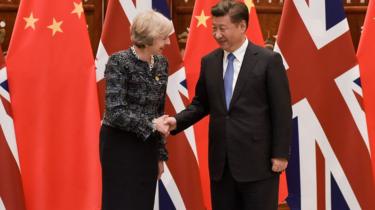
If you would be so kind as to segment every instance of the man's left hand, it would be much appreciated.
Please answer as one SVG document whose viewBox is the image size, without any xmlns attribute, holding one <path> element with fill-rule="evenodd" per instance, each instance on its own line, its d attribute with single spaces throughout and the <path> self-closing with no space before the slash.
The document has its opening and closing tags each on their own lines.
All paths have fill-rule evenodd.
<svg viewBox="0 0 375 210">
<path fill-rule="evenodd" d="M 284 171 L 287 167 L 288 163 L 287 159 L 281 158 L 273 158 L 271 159 L 272 165 L 272 171 L 276 172 L 280 172 Z"/>
</svg>

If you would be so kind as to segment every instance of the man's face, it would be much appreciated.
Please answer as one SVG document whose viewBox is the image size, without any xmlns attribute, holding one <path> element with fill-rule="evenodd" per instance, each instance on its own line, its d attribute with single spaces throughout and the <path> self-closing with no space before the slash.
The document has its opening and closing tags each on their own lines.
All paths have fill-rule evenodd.
<svg viewBox="0 0 375 210">
<path fill-rule="evenodd" d="M 212 32 L 212 34 L 214 38 L 220 46 L 223 49 L 227 51 L 232 52 L 240 47 L 243 42 L 245 38 L 246 26 L 245 21 L 243 21 L 239 23 L 232 23 L 230 18 L 228 14 L 224 16 L 218 17 L 213 17 Z"/>
</svg>

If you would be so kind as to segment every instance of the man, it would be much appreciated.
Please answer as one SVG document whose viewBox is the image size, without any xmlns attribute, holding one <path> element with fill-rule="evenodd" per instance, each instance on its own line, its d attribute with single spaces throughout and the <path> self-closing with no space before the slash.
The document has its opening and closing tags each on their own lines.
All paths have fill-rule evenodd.
<svg viewBox="0 0 375 210">
<path fill-rule="evenodd" d="M 278 196 L 279 174 L 287 167 L 291 135 L 291 119 L 292 115 L 288 82 L 280 55 L 269 50 L 256 46 L 247 40 L 246 35 L 249 13 L 245 4 L 229 0 L 220 2 L 211 8 L 213 27 L 213 35 L 220 47 L 202 58 L 200 76 L 196 86 L 195 96 L 191 104 L 184 110 L 173 117 L 167 118 L 165 122 L 169 124 L 173 134 L 180 132 L 198 121 L 207 115 L 210 115 L 209 132 L 209 163 L 211 184 L 212 204 L 214 210 L 235 210 L 240 209 L 277 210 Z"/>
</svg>

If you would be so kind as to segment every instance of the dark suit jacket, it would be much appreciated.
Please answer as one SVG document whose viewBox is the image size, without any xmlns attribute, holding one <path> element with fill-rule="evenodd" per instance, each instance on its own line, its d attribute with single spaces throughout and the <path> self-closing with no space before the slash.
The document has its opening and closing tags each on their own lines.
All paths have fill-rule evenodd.
<svg viewBox="0 0 375 210">
<path fill-rule="evenodd" d="M 175 134 L 185 129 L 201 119 L 208 114 L 210 115 L 209 132 L 209 163 L 211 180 L 219 180 L 222 176 L 226 158 L 233 176 L 238 181 L 254 181 L 264 179 L 273 175 L 271 168 L 271 157 L 288 158 L 291 138 L 291 121 L 292 115 L 288 82 L 280 54 L 257 46 L 249 42 L 232 97 L 229 111 L 227 111 L 224 92 L 223 69 L 223 57 L 224 53 L 222 49 L 217 49 L 202 58 L 200 76 L 196 86 L 195 96 L 191 104 L 184 110 L 176 115 L 177 127 L 171 134 Z"/>
</svg>

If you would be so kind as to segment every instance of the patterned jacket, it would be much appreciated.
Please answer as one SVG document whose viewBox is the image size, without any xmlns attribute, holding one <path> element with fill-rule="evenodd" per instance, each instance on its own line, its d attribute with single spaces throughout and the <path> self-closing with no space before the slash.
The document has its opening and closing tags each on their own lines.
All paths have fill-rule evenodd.
<svg viewBox="0 0 375 210">
<path fill-rule="evenodd" d="M 159 146 L 160 160 L 168 160 L 168 155 L 165 146 L 166 140 L 157 132 L 153 132 L 152 120 L 164 114 L 164 108 L 168 75 L 168 64 L 166 59 L 162 56 L 154 56 L 154 64 L 151 71 L 148 63 L 138 59 L 136 55 L 130 49 L 113 54 L 109 59 L 105 69 L 106 89 L 106 105 L 103 123 L 104 124 L 130 132 L 134 132 L 140 140 L 158 140 Z"/>
</svg>

